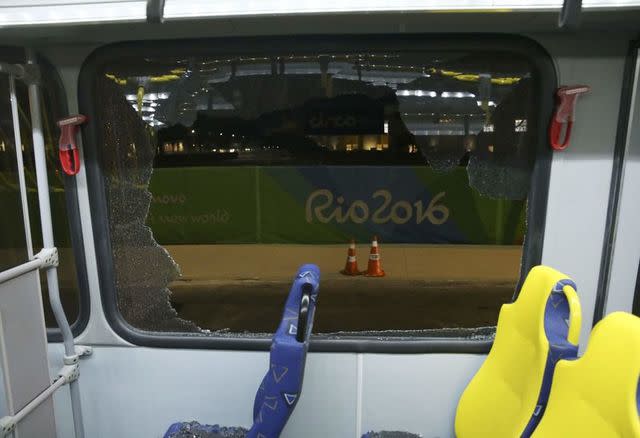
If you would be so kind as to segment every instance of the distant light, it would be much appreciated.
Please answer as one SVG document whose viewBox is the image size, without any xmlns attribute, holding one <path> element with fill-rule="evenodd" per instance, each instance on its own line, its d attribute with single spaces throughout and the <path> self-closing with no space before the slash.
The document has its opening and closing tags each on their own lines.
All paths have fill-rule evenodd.
<svg viewBox="0 0 640 438">
<path fill-rule="evenodd" d="M 195 129 L 192 129 L 191 132 L 193 134 L 195 134 L 196 130 L 195 132 Z"/>
<path fill-rule="evenodd" d="M 142 108 L 142 112 L 150 112 L 152 113 L 156 111 L 156 110 L 154 107 L 150 106 L 143 106 Z M 132 106 L 134 109 L 134 110 L 138 111 L 138 105 L 134 103 Z"/>
<path fill-rule="evenodd" d="M 489 101 L 488 104 L 489 107 L 495 107 L 497 106 L 495 102 L 493 101 Z M 477 104 L 478 106 L 482 106 L 482 101 L 479 101 L 478 99 Z"/>
<path fill-rule="evenodd" d="M 167 92 L 162 92 L 160 93 L 148 93 L 143 95 L 143 101 L 150 102 L 150 105 L 157 106 L 158 104 L 154 101 L 168 99 L 171 93 Z M 138 96 L 133 94 L 126 95 L 126 100 L 131 101 L 138 101 Z"/>
<path fill-rule="evenodd" d="M 384 133 L 387 134 L 388 134 L 389 130 L 389 124 L 386 120 L 384 123 Z"/>
<path fill-rule="evenodd" d="M 233 148 L 232 147 L 229 151 L 230 153 L 234 153 L 236 150 Z"/>
<path fill-rule="evenodd" d="M 405 97 L 409 96 L 422 97 L 437 97 L 437 93 L 435 91 L 423 90 L 416 90 L 403 89 L 399 90 L 396 90 L 396 95 L 399 96 Z"/>
<path fill-rule="evenodd" d="M 468 92 L 463 92 L 457 91 L 459 92 L 452 92 L 446 91 L 441 93 L 441 97 L 444 98 L 475 98 L 475 94 Z"/>
</svg>

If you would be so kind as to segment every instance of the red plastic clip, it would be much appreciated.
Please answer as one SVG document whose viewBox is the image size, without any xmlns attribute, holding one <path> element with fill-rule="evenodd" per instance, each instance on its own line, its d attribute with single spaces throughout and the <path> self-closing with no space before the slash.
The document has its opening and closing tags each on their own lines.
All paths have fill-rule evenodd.
<svg viewBox="0 0 640 438">
<path fill-rule="evenodd" d="M 574 119 L 575 107 L 578 96 L 589 92 L 592 89 L 586 85 L 578 85 L 576 86 L 565 86 L 558 89 L 556 95 L 558 99 L 558 103 L 553 117 L 549 133 L 551 145 L 554 150 L 565 150 L 569 144 Z M 564 139 L 561 141 L 561 135 L 565 124 L 564 135 Z"/>
<path fill-rule="evenodd" d="M 76 136 L 80 125 L 86 122 L 87 118 L 83 115 L 73 115 L 58 121 L 57 123 L 61 130 L 61 133 L 59 141 L 59 158 L 63 171 L 68 175 L 72 176 L 77 174 L 80 169 L 80 164 L 79 153 L 76 142 Z"/>
</svg>

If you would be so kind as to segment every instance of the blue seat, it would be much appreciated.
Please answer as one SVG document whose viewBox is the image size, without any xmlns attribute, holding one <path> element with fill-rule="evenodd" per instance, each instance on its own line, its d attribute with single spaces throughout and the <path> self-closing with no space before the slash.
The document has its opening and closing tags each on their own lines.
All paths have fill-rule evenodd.
<svg viewBox="0 0 640 438">
<path fill-rule="evenodd" d="M 316 265 L 307 264 L 300 267 L 295 277 L 286 302 L 281 322 L 272 339 L 269 367 L 257 391 L 253 408 L 253 425 L 248 432 L 241 428 L 225 428 L 218 426 L 201 425 L 194 422 L 172 424 L 164 438 L 179 438 L 186 436 L 195 438 L 234 437 L 246 436 L 246 438 L 278 438 L 300 398 L 303 382 L 305 364 L 309 338 L 311 334 L 319 288 L 320 272 Z"/>
<path fill-rule="evenodd" d="M 314 265 L 306 264 L 299 269 L 286 302 L 282 320 L 272 340 L 269 368 L 256 394 L 253 411 L 254 423 L 246 438 L 278 438 L 299 399 L 302 388 L 308 342 L 312 327 L 319 286 L 320 269 Z"/>
<path fill-rule="evenodd" d="M 224 427 L 217 425 L 203 425 L 195 422 L 187 422 L 175 423 L 170 426 L 165 435 L 165 438 L 242 438 L 246 437 L 247 429 L 239 427 Z"/>
</svg>

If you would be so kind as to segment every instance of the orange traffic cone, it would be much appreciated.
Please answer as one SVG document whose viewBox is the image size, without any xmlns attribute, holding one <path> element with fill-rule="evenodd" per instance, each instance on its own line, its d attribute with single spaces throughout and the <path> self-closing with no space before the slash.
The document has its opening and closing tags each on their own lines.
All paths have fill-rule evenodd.
<svg viewBox="0 0 640 438">
<path fill-rule="evenodd" d="M 349 246 L 347 259 L 346 261 L 345 268 L 340 272 L 344 275 L 353 276 L 360 275 L 363 273 L 358 270 L 356 256 L 355 241 L 356 240 L 352 239 Z"/>
<path fill-rule="evenodd" d="M 370 253 L 368 263 L 368 268 L 364 276 L 373 277 L 381 277 L 385 276 L 385 272 L 383 270 L 381 265 L 380 254 L 377 240 L 377 236 L 374 236 L 371 245 Z"/>
</svg>

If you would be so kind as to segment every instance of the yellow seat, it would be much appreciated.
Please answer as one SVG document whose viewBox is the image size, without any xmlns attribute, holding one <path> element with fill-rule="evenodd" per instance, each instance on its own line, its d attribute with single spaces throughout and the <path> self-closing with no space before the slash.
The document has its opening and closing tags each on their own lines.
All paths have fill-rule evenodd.
<svg viewBox="0 0 640 438">
<path fill-rule="evenodd" d="M 547 266 L 537 266 L 530 271 L 516 301 L 502 306 L 497 325 L 495 340 L 487 358 L 462 395 L 456 412 L 455 429 L 457 438 L 507 438 L 528 437 L 535 428 L 545 407 L 555 363 L 561 358 L 576 357 L 581 320 L 581 312 L 575 284 L 565 275 Z"/>
<path fill-rule="evenodd" d="M 640 438 L 640 408 L 638 399 L 640 387 L 640 318 L 623 312 L 616 312 L 607 316 L 594 327 L 586 352 L 582 358 L 572 361 L 560 361 L 556 367 L 553 384 L 546 411 L 532 438 Z"/>
</svg>

